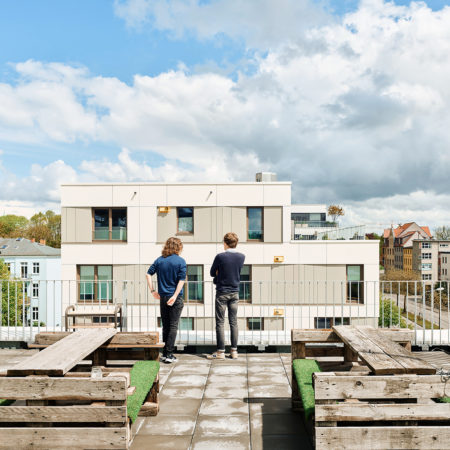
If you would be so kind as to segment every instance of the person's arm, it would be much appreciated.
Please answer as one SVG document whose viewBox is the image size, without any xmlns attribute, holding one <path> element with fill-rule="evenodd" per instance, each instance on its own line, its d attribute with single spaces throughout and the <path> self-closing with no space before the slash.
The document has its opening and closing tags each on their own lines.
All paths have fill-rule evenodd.
<svg viewBox="0 0 450 450">
<path fill-rule="evenodd" d="M 156 271 L 157 266 L 156 265 L 156 260 L 150 267 L 146 275 L 147 283 L 149 288 L 152 295 L 155 299 L 160 299 L 160 296 L 158 292 L 154 289 L 153 288 L 153 284 L 152 275 L 157 272 Z"/>
<path fill-rule="evenodd" d="M 177 277 L 179 281 L 178 282 L 176 289 L 172 297 L 167 301 L 167 305 L 172 306 L 175 302 L 183 287 L 185 283 L 186 277 L 186 264 L 184 261 L 184 263 L 180 265 Z"/>
<path fill-rule="evenodd" d="M 218 271 L 218 267 L 217 254 L 216 256 L 211 267 L 210 271 L 210 275 L 211 277 L 215 277 L 217 275 Z"/>
</svg>

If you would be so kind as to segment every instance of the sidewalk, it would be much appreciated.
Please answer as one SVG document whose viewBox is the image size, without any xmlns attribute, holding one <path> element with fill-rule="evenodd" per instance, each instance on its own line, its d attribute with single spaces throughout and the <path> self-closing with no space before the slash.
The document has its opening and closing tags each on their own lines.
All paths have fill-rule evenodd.
<svg viewBox="0 0 450 450">
<path fill-rule="evenodd" d="M 177 355 L 179 361 L 172 365 L 161 364 L 161 378 L 160 411 L 157 417 L 139 418 L 133 427 L 134 437 L 131 450 L 153 449 L 193 450 L 258 449 L 313 449 L 304 428 L 301 415 L 291 411 L 291 392 L 290 379 L 291 375 L 290 354 L 265 354 L 240 354 L 238 360 L 210 361 L 199 355 Z"/>
</svg>

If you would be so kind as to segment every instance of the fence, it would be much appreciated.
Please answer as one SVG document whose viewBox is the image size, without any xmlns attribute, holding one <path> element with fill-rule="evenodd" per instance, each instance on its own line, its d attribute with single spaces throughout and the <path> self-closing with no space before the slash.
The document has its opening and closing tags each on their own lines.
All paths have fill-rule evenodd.
<svg viewBox="0 0 450 450">
<path fill-rule="evenodd" d="M 291 328 L 327 328 L 340 324 L 358 324 L 385 327 L 407 327 L 415 330 L 415 345 L 450 345 L 450 312 L 448 302 L 449 282 L 393 281 L 252 281 L 241 281 L 239 296 L 238 322 L 240 331 L 239 344 L 263 347 L 269 345 L 289 345 Z M 0 280 L 2 296 L 2 307 L 0 313 L 0 341 L 32 341 L 36 333 L 44 331 L 61 331 L 65 329 L 65 311 L 68 306 L 75 305 L 76 309 L 92 314 L 81 319 L 87 324 L 104 324 L 110 319 L 100 314 L 107 307 L 123 306 L 123 329 L 129 331 L 161 330 L 159 303 L 150 293 L 145 281 L 137 282 L 126 280 L 48 280 L 44 281 L 22 280 L 18 281 Z M 183 294 L 185 304 L 179 326 L 177 346 L 215 344 L 215 314 L 214 307 L 215 285 L 210 281 L 187 281 Z"/>
</svg>

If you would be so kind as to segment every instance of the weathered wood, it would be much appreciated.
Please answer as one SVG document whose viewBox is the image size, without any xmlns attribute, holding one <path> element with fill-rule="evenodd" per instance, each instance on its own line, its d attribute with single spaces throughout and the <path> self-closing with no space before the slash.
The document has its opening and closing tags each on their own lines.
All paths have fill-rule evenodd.
<svg viewBox="0 0 450 450">
<path fill-rule="evenodd" d="M 126 382 L 124 378 L 119 378 L 107 377 L 98 379 L 92 378 L 53 378 L 47 377 L 25 378 L 5 377 L 0 379 L 0 398 L 16 400 L 126 400 Z"/>
<path fill-rule="evenodd" d="M 93 406 L 0 406 L 0 423 L 29 422 L 50 422 L 63 423 L 67 422 L 78 423 L 92 423 L 96 422 L 105 423 L 109 422 L 114 423 L 125 423 L 127 415 L 126 407 L 122 406 L 109 407 Z"/>
<path fill-rule="evenodd" d="M 351 398 L 364 399 L 380 399 L 433 398 L 440 398 L 446 396 L 445 387 L 445 383 L 443 383 L 440 376 L 434 375 L 417 375 L 411 374 L 391 376 L 366 376 L 344 373 L 343 376 L 337 376 L 332 373 L 322 373 L 314 373 L 315 399 L 320 400 L 331 399 L 335 400 Z"/>
<path fill-rule="evenodd" d="M 90 308 L 84 309 L 78 309 L 66 312 L 66 316 L 75 317 L 90 317 L 94 316 L 111 317 L 115 317 L 116 315 L 115 307 L 114 306 L 103 308 L 96 306 L 95 305 L 95 309 Z"/>
<path fill-rule="evenodd" d="M 95 366 L 106 366 L 107 360 L 106 355 L 107 357 L 106 350 L 106 349 L 100 347 L 95 350 L 88 359 L 91 358 L 92 360 L 92 365 Z"/>
<path fill-rule="evenodd" d="M 105 346 L 118 346 L 123 345 L 124 348 L 131 345 L 144 346 L 155 344 L 158 344 L 159 340 L 159 332 L 117 332 L 110 340 L 106 342 Z M 44 332 L 36 335 L 35 340 L 35 345 L 51 345 L 72 333 L 70 332 Z"/>
<path fill-rule="evenodd" d="M 350 422 L 379 421 L 416 420 L 425 421 L 450 420 L 450 404 L 441 403 L 425 404 L 406 403 L 388 404 L 364 403 L 360 402 L 356 403 L 346 403 L 323 405 L 317 404 L 315 408 L 315 418 L 316 422 L 329 421 L 346 421 Z"/>
<path fill-rule="evenodd" d="M 306 343 L 335 342 L 341 342 L 341 339 L 336 335 L 332 329 L 324 329 L 320 330 L 314 329 L 291 329 L 291 342 L 301 341 Z M 389 328 L 378 328 L 377 330 L 386 337 L 396 342 L 410 343 L 414 338 L 414 330 Z"/>
<path fill-rule="evenodd" d="M 130 396 L 134 394 L 136 390 L 136 387 L 135 386 L 131 386 L 129 387 L 128 387 L 127 391 L 127 395 Z"/>
<path fill-rule="evenodd" d="M 316 441 L 316 449 L 333 450 L 340 448 L 360 450 L 362 448 L 370 448 L 371 450 L 386 449 L 450 449 L 450 427 L 429 426 L 431 427 L 331 427 L 327 428 L 321 427 L 316 427 L 315 431 Z"/>
<path fill-rule="evenodd" d="M 96 449 L 128 449 L 127 427 L 113 428 L 87 428 L 81 427 L 75 428 L 67 427 L 37 428 L 9 428 L 1 428 L 0 448 L 18 448 L 22 449 L 26 448 L 41 449 L 57 448 Z"/>
<path fill-rule="evenodd" d="M 422 360 L 400 345 L 387 338 L 381 334 L 374 328 L 365 326 L 355 326 L 355 328 L 372 342 L 380 348 L 393 359 L 404 367 L 406 373 L 429 374 L 435 374 L 436 370 L 433 366 Z"/>
<path fill-rule="evenodd" d="M 145 417 L 152 416 L 156 416 L 158 413 L 159 409 L 159 405 L 158 403 L 150 402 L 145 402 L 142 406 L 138 414 L 138 416 Z"/>
<path fill-rule="evenodd" d="M 322 357 L 344 357 L 344 348 L 335 346 L 306 346 L 305 353 L 307 357 L 311 357 L 315 358 Z"/>
<path fill-rule="evenodd" d="M 345 344 L 351 348 L 353 352 L 357 353 L 360 358 L 370 367 L 375 374 L 402 374 L 406 372 L 405 368 L 399 363 L 389 356 L 385 351 L 362 334 L 361 331 L 352 326 L 336 326 L 332 328 Z"/>
<path fill-rule="evenodd" d="M 62 376 L 91 353 L 114 335 L 118 331 L 115 329 L 92 329 L 81 330 L 69 335 L 47 348 L 14 366 L 7 371 L 7 376 L 21 376 L 34 374 L 39 375 L 45 375 Z"/>
</svg>

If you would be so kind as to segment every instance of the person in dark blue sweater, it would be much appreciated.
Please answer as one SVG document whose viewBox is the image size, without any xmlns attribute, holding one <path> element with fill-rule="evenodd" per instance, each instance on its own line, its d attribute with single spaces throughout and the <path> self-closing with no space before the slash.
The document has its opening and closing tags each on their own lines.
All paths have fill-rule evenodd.
<svg viewBox="0 0 450 450">
<path fill-rule="evenodd" d="M 229 232 L 224 237 L 224 246 L 225 252 L 217 254 L 211 267 L 210 274 L 214 279 L 216 286 L 215 314 L 216 322 L 217 351 L 212 354 L 207 356 L 210 359 L 225 359 L 224 322 L 227 308 L 231 334 L 231 358 L 238 359 L 237 345 L 238 339 L 238 333 L 237 314 L 239 298 L 240 273 L 246 256 L 241 253 L 237 252 L 236 247 L 238 243 L 238 237 L 235 233 Z"/>
<path fill-rule="evenodd" d="M 184 259 L 179 256 L 183 248 L 181 240 L 172 236 L 166 242 L 162 252 L 162 256 L 156 259 L 149 269 L 146 275 L 148 286 L 154 298 L 160 300 L 160 307 L 163 332 L 163 341 L 165 345 L 161 359 L 166 363 L 175 363 L 177 359 L 173 354 L 179 321 L 184 304 L 183 301 L 183 288 L 186 278 L 186 263 Z M 151 276 L 157 273 L 158 291 L 154 290 Z"/>
</svg>

